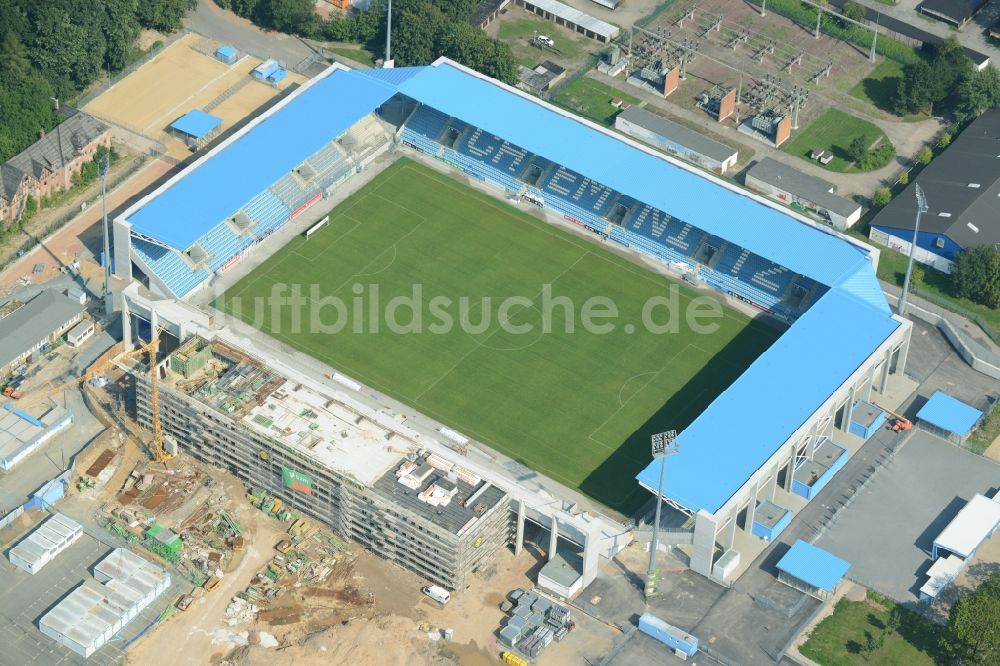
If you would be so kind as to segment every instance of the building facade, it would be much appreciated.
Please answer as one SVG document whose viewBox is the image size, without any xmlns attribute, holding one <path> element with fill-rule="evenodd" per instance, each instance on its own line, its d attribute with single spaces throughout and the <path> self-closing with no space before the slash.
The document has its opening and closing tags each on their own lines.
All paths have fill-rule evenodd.
<svg viewBox="0 0 1000 666">
<path fill-rule="evenodd" d="M 48 133 L 43 133 L 39 141 L 0 166 L 0 222 L 11 222 L 19 218 L 29 197 L 40 198 L 71 187 L 73 175 L 78 173 L 84 164 L 92 159 L 99 146 L 111 147 L 111 131 L 109 127 L 87 114 L 77 112 Z"/>
<path fill-rule="evenodd" d="M 835 194 L 835 186 L 827 181 L 808 175 L 771 158 L 763 158 L 747 171 L 745 181 L 747 187 L 760 192 L 772 198 L 820 217 L 836 229 L 843 231 L 851 227 L 861 218 L 861 205 L 850 199 Z"/>
<path fill-rule="evenodd" d="M 226 344 L 194 338 L 167 360 L 166 380 L 160 389 L 161 421 L 164 433 L 175 441 L 179 449 L 208 464 L 229 470 L 248 486 L 249 492 L 270 495 L 326 524 L 338 534 L 362 544 L 372 552 L 448 589 L 460 589 L 472 573 L 489 565 L 497 551 L 512 541 L 514 527 L 508 494 L 490 482 L 385 431 L 346 406 L 268 372 L 261 363 Z M 151 426 L 150 387 L 144 375 L 137 376 L 137 410 L 140 424 Z M 201 383 L 200 367 L 224 369 L 217 379 Z"/>
</svg>

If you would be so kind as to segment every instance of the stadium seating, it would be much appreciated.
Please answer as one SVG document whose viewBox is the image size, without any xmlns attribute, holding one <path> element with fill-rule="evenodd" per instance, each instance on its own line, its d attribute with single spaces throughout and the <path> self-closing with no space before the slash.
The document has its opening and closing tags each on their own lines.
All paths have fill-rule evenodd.
<svg viewBox="0 0 1000 666">
<path fill-rule="evenodd" d="M 788 319 L 797 318 L 815 299 L 815 284 L 783 267 L 741 248 L 717 239 L 711 245 L 719 250 L 713 253 L 702 250 L 710 240 L 709 234 L 658 209 L 621 194 L 581 174 L 526 151 L 490 133 L 421 105 L 411 116 L 400 134 L 405 141 L 432 155 L 440 155 L 470 176 L 510 191 L 523 191 L 544 203 L 544 207 L 607 235 L 610 239 L 667 263 L 681 262 L 695 270 L 699 265 L 694 256 L 707 263 L 698 272 L 709 286 L 740 298 Z M 810 292 L 804 299 L 790 297 L 793 282 Z"/>
<path fill-rule="evenodd" d="M 236 234 L 227 222 L 223 221 L 214 227 L 197 241 L 209 256 L 208 266 L 213 272 L 217 272 L 233 257 L 240 253 L 255 241 L 251 236 L 241 236 Z"/>
<path fill-rule="evenodd" d="M 345 161 L 346 157 L 340 148 L 336 143 L 331 143 L 305 160 L 317 175 L 322 174 L 336 167 Z"/>
<path fill-rule="evenodd" d="M 430 107 L 421 105 L 415 110 L 406 123 L 406 127 L 419 134 L 433 141 L 437 141 L 448 119 L 448 116 Z"/>
<path fill-rule="evenodd" d="M 319 193 L 319 189 L 313 185 L 303 185 L 294 174 L 289 173 L 273 185 L 270 189 L 290 210 L 294 211 L 307 202 Z"/>
<path fill-rule="evenodd" d="M 255 236 L 262 237 L 272 232 L 286 222 L 290 217 L 292 212 L 271 190 L 266 190 L 250 200 L 243 210 L 255 222 L 254 231 Z"/>
<path fill-rule="evenodd" d="M 132 252 L 145 266 L 150 271 L 165 284 L 175 297 L 182 298 L 192 291 L 210 277 L 209 273 L 201 268 L 192 270 L 176 252 L 132 236 Z"/>
</svg>

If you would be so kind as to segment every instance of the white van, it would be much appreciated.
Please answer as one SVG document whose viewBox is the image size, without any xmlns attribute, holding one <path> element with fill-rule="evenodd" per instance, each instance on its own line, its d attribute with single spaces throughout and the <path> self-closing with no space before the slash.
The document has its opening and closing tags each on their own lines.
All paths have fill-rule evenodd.
<svg viewBox="0 0 1000 666">
<path fill-rule="evenodd" d="M 543 46 L 550 47 L 554 47 L 555 43 L 553 39 L 545 35 L 538 35 L 536 38 L 537 43 Z"/>
<path fill-rule="evenodd" d="M 433 585 L 421 588 L 422 593 L 443 605 L 448 603 L 450 599 L 450 592 L 439 586 Z"/>
</svg>

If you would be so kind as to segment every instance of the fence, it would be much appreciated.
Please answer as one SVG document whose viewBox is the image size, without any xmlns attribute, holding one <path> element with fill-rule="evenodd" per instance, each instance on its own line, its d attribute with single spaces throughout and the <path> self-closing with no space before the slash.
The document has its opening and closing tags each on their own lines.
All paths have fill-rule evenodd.
<svg viewBox="0 0 1000 666">
<path fill-rule="evenodd" d="M 172 34 L 164 41 L 155 42 L 141 57 L 125 66 L 123 69 L 100 81 L 92 84 L 92 89 L 73 101 L 73 106 L 81 108 L 154 58 L 180 38 L 187 34 L 187 30 L 181 30 Z"/>
<path fill-rule="evenodd" d="M 951 300 L 917 287 L 912 287 L 910 292 L 929 302 L 942 308 L 960 315 L 972 321 L 979 326 L 988 337 L 996 344 L 1000 345 L 1000 333 L 988 322 L 983 319 L 980 315 L 969 309 Z"/>
<path fill-rule="evenodd" d="M 21 505 L 11 511 L 0 519 L 0 529 L 5 528 L 24 513 L 24 506 Z"/>
</svg>

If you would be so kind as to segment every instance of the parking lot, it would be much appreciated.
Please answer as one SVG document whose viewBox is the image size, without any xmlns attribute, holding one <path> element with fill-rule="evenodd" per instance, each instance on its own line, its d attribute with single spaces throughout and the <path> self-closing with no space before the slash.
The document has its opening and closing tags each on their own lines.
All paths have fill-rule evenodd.
<svg viewBox="0 0 1000 666">
<path fill-rule="evenodd" d="M 957 447 L 917 429 L 896 454 L 885 473 L 877 475 L 868 486 L 855 495 L 853 502 L 816 543 L 852 563 L 848 578 L 906 604 L 917 604 L 917 592 L 925 580 L 925 573 L 931 564 L 930 555 L 933 540 L 975 493 L 990 494 L 1000 486 L 1000 464 Z"/>
<path fill-rule="evenodd" d="M 128 642 L 158 617 L 177 596 L 184 585 L 184 581 L 173 580 L 171 588 L 146 609 L 109 643 L 87 659 L 77 654 L 41 633 L 38 628 L 38 621 L 58 602 L 85 580 L 92 578 L 91 568 L 116 545 L 110 537 L 85 530 L 84 536 L 33 576 L 13 566 L 5 556 L 0 561 L 0 575 L 4 579 L 3 594 L 4 603 L 0 607 L 0 665 L 26 665 L 53 666 L 76 665 L 100 666 L 123 663 Z M 31 530 L 22 527 L 22 534 L 11 542 L 16 543 Z M 45 516 L 36 516 L 38 523 Z"/>
</svg>

